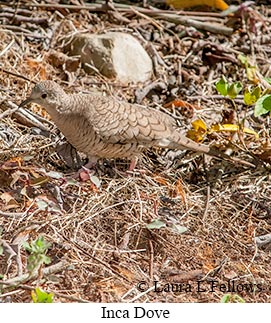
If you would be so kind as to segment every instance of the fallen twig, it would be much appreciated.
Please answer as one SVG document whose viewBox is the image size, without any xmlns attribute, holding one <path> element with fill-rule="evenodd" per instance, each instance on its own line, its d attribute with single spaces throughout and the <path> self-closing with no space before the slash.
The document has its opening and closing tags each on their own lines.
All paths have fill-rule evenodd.
<svg viewBox="0 0 271 323">
<path fill-rule="evenodd" d="M 5 111 L 0 117 L 6 116 L 10 114 L 13 114 L 16 119 L 22 124 L 29 127 L 37 127 L 44 131 L 49 131 L 49 129 L 41 123 L 37 118 L 41 119 L 41 117 L 36 116 L 30 112 L 22 108 L 19 108 L 17 105 L 10 101 L 2 101 L 1 106 L 1 108 L 8 111 L 8 112 Z M 47 123 L 52 124 L 47 120 L 43 118 L 42 117 L 42 121 L 44 121 Z"/>
<path fill-rule="evenodd" d="M 149 16 L 151 16 L 169 21 L 178 24 L 189 26 L 208 31 L 212 33 L 227 35 L 231 35 L 233 32 L 233 28 L 226 27 L 221 24 L 215 23 L 217 24 L 209 23 L 209 24 L 205 21 L 200 21 L 196 20 L 196 16 L 200 14 L 194 12 L 178 11 L 157 10 L 156 8 L 148 9 L 135 6 L 131 6 L 123 4 L 117 4 L 116 2 L 115 7 L 118 11 L 126 13 L 133 13 L 137 12 Z M 47 8 L 48 10 L 57 9 L 82 10 L 86 10 L 94 12 L 96 11 L 101 12 L 106 12 L 106 8 L 100 4 L 82 5 L 74 5 L 52 4 L 24 4 L 25 7 L 30 7 Z M 218 13 L 215 17 L 222 17 Z M 188 17 L 192 15 L 194 18 Z M 205 14 L 206 15 L 212 15 L 210 14 Z"/>
<path fill-rule="evenodd" d="M 20 212 L 22 213 L 18 212 L 19 213 L 14 212 L 10 213 L 12 212 L 4 212 L 0 210 L 0 216 L 1 216 L 9 218 L 15 218 L 19 219 L 25 215 L 25 212 Z"/>
<path fill-rule="evenodd" d="M 29 273 L 6 280 L 0 281 L 0 285 L 4 285 L 3 286 L 2 288 L 6 288 L 11 286 L 9 285 L 15 286 L 26 282 L 31 279 L 35 279 L 39 276 L 39 272 L 37 271 L 31 275 L 27 274 Z M 41 272 L 42 272 L 42 276 L 47 276 L 62 271 L 71 265 L 67 261 L 62 261 L 58 262 L 58 263 L 42 269 Z"/>
</svg>

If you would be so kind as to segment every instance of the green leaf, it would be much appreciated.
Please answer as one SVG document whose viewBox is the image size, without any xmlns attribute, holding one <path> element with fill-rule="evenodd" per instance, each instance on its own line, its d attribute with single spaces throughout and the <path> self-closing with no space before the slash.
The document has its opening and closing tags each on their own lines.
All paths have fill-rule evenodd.
<svg viewBox="0 0 271 323">
<path fill-rule="evenodd" d="M 52 293 L 48 293 L 44 291 L 40 288 L 39 287 L 34 290 L 36 291 L 32 291 L 31 294 L 32 299 L 34 303 L 52 303 L 53 301 L 54 294 Z"/>
<path fill-rule="evenodd" d="M 228 89 L 228 96 L 232 99 L 236 98 L 236 97 L 242 89 L 242 84 L 240 82 L 236 82 L 232 84 L 231 84 Z"/>
<path fill-rule="evenodd" d="M 174 223 L 172 228 L 176 233 L 181 234 L 185 233 L 188 229 L 187 227 L 176 224 L 175 225 Z"/>
<path fill-rule="evenodd" d="M 32 155 L 25 155 L 27 156 L 23 156 L 23 160 L 25 161 L 29 161 L 33 159 L 34 158 L 36 158 Z"/>
<path fill-rule="evenodd" d="M 50 257 L 46 256 L 46 253 L 49 248 L 51 244 L 46 241 L 42 236 L 41 236 L 36 239 L 36 240 L 31 242 L 30 244 L 26 242 L 26 243 L 23 244 L 24 247 L 30 254 L 27 259 L 27 267 L 29 271 L 29 272 L 33 272 L 35 270 L 39 269 L 41 265 L 45 264 L 49 264 L 51 261 Z"/>
<path fill-rule="evenodd" d="M 247 77 L 249 81 L 254 82 L 257 80 L 256 74 L 257 68 L 258 67 L 250 65 L 246 67 Z"/>
<path fill-rule="evenodd" d="M 267 95 L 266 96 L 266 97 L 263 101 L 263 106 L 266 110 L 271 111 L 271 95 L 269 94 Z"/>
<path fill-rule="evenodd" d="M 229 303 L 231 295 L 230 294 L 226 294 L 221 298 L 220 302 L 223 303 Z"/>
<path fill-rule="evenodd" d="M 45 264 L 50 264 L 51 262 L 51 258 L 45 255 L 43 255 L 42 259 Z"/>
<path fill-rule="evenodd" d="M 227 96 L 228 92 L 228 88 L 229 86 L 228 82 L 224 76 L 222 76 L 222 77 L 216 84 L 215 83 L 217 92 L 224 96 Z"/>
<path fill-rule="evenodd" d="M 226 294 L 221 298 L 220 302 L 223 303 L 245 303 L 245 300 L 237 294 Z"/>
<path fill-rule="evenodd" d="M 251 91 L 250 93 L 249 89 L 245 89 L 244 96 L 244 103 L 249 106 L 250 105 L 254 104 L 254 103 L 258 100 L 254 101 L 254 96 L 253 98 Z"/>
<path fill-rule="evenodd" d="M 25 250 L 31 252 L 31 248 L 28 242 L 23 242 L 23 246 Z"/>
<path fill-rule="evenodd" d="M 264 114 L 266 114 L 271 111 L 271 95 L 269 94 L 263 96 L 259 99 L 258 100 L 255 105 L 254 114 L 256 117 L 260 116 Z"/>
<path fill-rule="evenodd" d="M 146 226 L 146 228 L 151 229 L 159 229 L 166 226 L 166 224 L 160 220 L 158 219 L 156 219 L 154 220 Z"/>
<path fill-rule="evenodd" d="M 43 200 L 38 200 L 37 199 L 36 204 L 39 210 L 43 211 L 47 210 L 48 206 L 47 202 L 46 202 Z"/>
<path fill-rule="evenodd" d="M 268 82 L 270 85 L 271 83 L 271 77 L 264 77 L 264 80 Z"/>
<path fill-rule="evenodd" d="M 37 245 L 35 246 L 38 246 L 38 252 L 39 252 L 43 253 L 47 251 L 51 245 L 51 244 L 44 240 L 43 236 L 39 236 L 41 237 L 36 238 L 38 239 L 33 243 Z"/>
<path fill-rule="evenodd" d="M 249 59 L 249 58 L 241 54 L 237 56 L 239 57 L 238 58 L 243 65 L 245 66 L 248 80 L 252 81 L 253 82 L 255 81 L 256 77 L 257 66 L 253 65 Z"/>
<path fill-rule="evenodd" d="M 245 300 L 240 296 L 236 294 L 234 296 L 234 302 L 241 303 L 245 303 Z"/>
<path fill-rule="evenodd" d="M 100 179 L 96 176 L 91 175 L 90 178 L 91 182 L 98 188 L 100 188 L 101 184 L 101 183 Z"/>
<path fill-rule="evenodd" d="M 261 90 L 259 86 L 256 86 L 251 92 L 250 89 L 246 89 L 244 95 L 244 103 L 247 105 L 251 105 L 255 103 L 259 99 L 261 94 Z"/>
<path fill-rule="evenodd" d="M 239 53 L 238 58 L 243 65 L 249 64 L 248 63 L 248 58 L 242 54 L 240 54 Z"/>
<path fill-rule="evenodd" d="M 66 184 L 68 185 L 77 186 L 79 185 L 79 182 L 75 179 L 71 178 L 67 178 L 66 180 Z"/>
</svg>

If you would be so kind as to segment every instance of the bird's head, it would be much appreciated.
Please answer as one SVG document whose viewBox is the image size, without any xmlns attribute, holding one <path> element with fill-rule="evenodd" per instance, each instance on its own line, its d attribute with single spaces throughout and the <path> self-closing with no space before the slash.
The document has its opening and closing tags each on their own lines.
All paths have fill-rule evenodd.
<svg viewBox="0 0 271 323">
<path fill-rule="evenodd" d="M 66 94 L 62 88 L 56 83 L 52 81 L 47 80 L 39 83 L 35 85 L 29 97 L 18 106 L 21 107 L 25 106 L 30 103 L 36 103 L 42 106 L 50 113 L 54 112 L 54 110 L 58 110 L 58 109 L 61 105 L 61 103 Z"/>
</svg>

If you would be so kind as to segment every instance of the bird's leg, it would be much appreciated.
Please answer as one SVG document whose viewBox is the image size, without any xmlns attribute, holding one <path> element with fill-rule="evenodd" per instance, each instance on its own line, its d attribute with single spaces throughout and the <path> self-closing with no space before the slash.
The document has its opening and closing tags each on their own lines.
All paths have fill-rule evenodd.
<svg viewBox="0 0 271 323">
<path fill-rule="evenodd" d="M 88 158 L 88 162 L 82 167 L 90 169 L 96 168 L 95 167 L 97 163 L 98 159 L 96 156 L 92 156 Z"/>
<path fill-rule="evenodd" d="M 132 157 L 129 167 L 126 171 L 121 171 L 115 168 L 114 167 L 115 172 L 125 177 L 132 175 L 130 174 L 135 174 L 136 172 L 140 173 L 141 172 L 135 169 L 135 168 L 138 161 L 138 157 L 137 156 L 133 156 L 135 157 Z"/>
<path fill-rule="evenodd" d="M 138 157 L 136 156 L 132 158 L 131 161 L 130 165 L 127 171 L 126 172 L 128 175 L 132 173 L 133 175 L 133 173 L 144 174 L 146 171 L 142 169 L 137 169 L 135 168 L 137 164 L 138 160 Z"/>
<path fill-rule="evenodd" d="M 136 165 L 138 161 L 138 157 L 136 156 L 132 158 L 128 171 L 129 172 L 133 172 L 135 169 Z"/>
<path fill-rule="evenodd" d="M 95 156 L 91 156 L 88 158 L 88 162 L 78 170 L 74 176 L 76 178 L 78 178 L 83 181 L 87 181 L 90 177 L 91 174 L 92 176 L 93 170 L 94 170 L 98 160 L 99 159 Z"/>
</svg>

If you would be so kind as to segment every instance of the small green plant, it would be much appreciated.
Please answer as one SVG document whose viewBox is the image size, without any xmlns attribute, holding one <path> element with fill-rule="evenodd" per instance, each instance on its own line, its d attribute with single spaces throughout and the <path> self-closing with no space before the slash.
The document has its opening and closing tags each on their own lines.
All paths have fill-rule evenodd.
<svg viewBox="0 0 271 323">
<path fill-rule="evenodd" d="M 271 95 L 269 94 L 265 94 L 267 95 L 264 95 L 258 99 L 255 105 L 254 113 L 256 117 L 269 113 L 271 110 Z"/>
<path fill-rule="evenodd" d="M 29 244 L 28 242 L 24 243 L 24 248 L 31 254 L 28 256 L 27 263 L 27 268 L 30 273 L 31 274 L 36 271 L 44 264 L 49 264 L 51 261 L 50 256 L 49 258 L 46 254 L 51 244 L 44 240 L 43 236 L 39 237 L 34 241 Z"/>
<path fill-rule="evenodd" d="M 34 303 L 53 303 L 53 299 L 54 295 L 53 293 L 48 293 L 42 290 L 42 289 L 38 287 L 33 291 L 31 291 L 31 296 Z"/>
<path fill-rule="evenodd" d="M 226 97 L 227 96 L 231 99 L 235 99 L 242 89 L 242 84 L 239 82 L 235 82 L 231 84 L 230 85 L 224 76 L 222 76 L 222 77 L 216 84 L 216 88 L 218 92 L 222 95 Z"/>
<path fill-rule="evenodd" d="M 248 107 L 255 104 L 254 111 L 254 115 L 257 117 L 269 113 L 271 110 L 271 94 L 262 93 L 261 88 L 258 86 L 254 87 L 249 87 L 245 89 L 244 94 L 244 102 Z M 235 106 L 234 98 L 241 92 L 242 88 L 242 84 L 239 82 L 235 82 L 230 85 L 224 76 L 216 83 L 216 90 L 222 95 L 230 98 Z"/>
<path fill-rule="evenodd" d="M 258 79 L 257 74 L 257 66 L 256 64 L 252 62 L 250 58 L 242 54 L 241 54 L 237 56 L 242 65 L 245 67 L 247 79 L 251 82 L 255 82 Z"/>
<path fill-rule="evenodd" d="M 255 87 L 250 87 L 245 89 L 244 94 L 244 103 L 248 106 L 255 104 L 260 98 L 261 96 L 261 90 L 259 86 Z"/>
<path fill-rule="evenodd" d="M 243 298 L 236 294 L 226 294 L 221 298 L 220 303 L 245 303 L 245 300 Z"/>
</svg>

